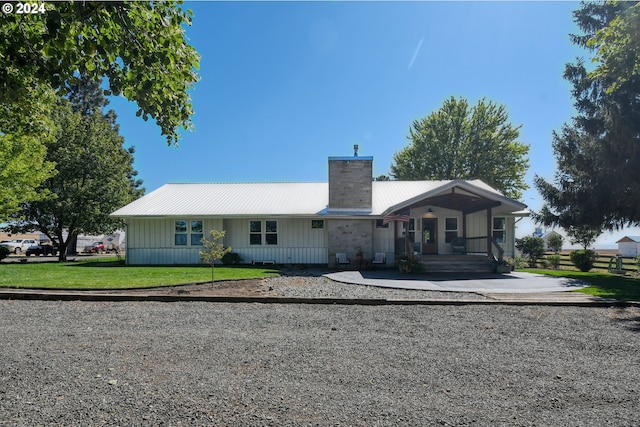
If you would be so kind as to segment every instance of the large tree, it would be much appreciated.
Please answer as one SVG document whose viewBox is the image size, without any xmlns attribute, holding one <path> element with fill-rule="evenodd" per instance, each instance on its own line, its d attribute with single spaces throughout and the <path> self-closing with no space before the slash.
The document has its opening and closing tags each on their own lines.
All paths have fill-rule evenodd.
<svg viewBox="0 0 640 427">
<path fill-rule="evenodd" d="M 168 144 L 177 144 L 180 129 L 192 128 L 191 116 L 193 112 L 189 93 L 198 78 L 199 55 L 186 41 L 184 26 L 191 24 L 191 11 L 181 9 L 180 2 L 168 1 L 104 2 L 68 1 L 19 4 L 36 13 L 12 13 L 7 9 L 20 7 L 15 3 L 7 3 L 3 9 L 0 42 L 0 222 L 7 221 L 21 203 L 36 200 L 35 188 L 55 172 L 43 157 L 45 144 L 56 128 L 49 118 L 51 109 L 56 108 L 55 99 L 72 91 L 80 75 L 85 75 L 106 85 L 108 93 L 123 96 L 139 105 L 138 113 L 144 120 L 155 119 Z"/>
<path fill-rule="evenodd" d="M 391 166 L 391 174 L 397 179 L 406 180 L 459 179 L 480 179 L 512 198 L 519 199 L 527 186 L 523 179 L 528 167 L 528 145 L 519 142 L 519 127 L 509 123 L 506 107 L 482 99 L 472 108 L 466 99 L 452 97 L 447 99 L 439 110 L 420 120 L 415 120 L 410 128 L 409 145 L 394 155 L 394 162 Z"/>
<path fill-rule="evenodd" d="M 191 10 L 183 11 L 175 1 L 149 2 L 84 2 L 45 2 L 40 13 L 4 13 L 0 30 L 0 105 L 17 104 L 23 108 L 23 117 L 27 117 L 35 100 L 22 97 L 33 85 L 45 85 L 62 92 L 67 91 L 79 75 L 87 75 L 98 81 L 105 78 L 110 92 L 136 102 L 139 107 L 138 115 L 155 119 L 168 143 L 177 143 L 178 129 L 191 127 L 192 108 L 189 92 L 198 78 L 196 71 L 199 64 L 199 54 L 186 42 L 184 25 L 191 25 Z"/>
<path fill-rule="evenodd" d="M 39 230 L 60 246 L 60 261 L 65 259 L 68 245 L 79 232 L 98 234 L 111 232 L 120 225 L 119 221 L 109 216 L 111 212 L 140 196 L 144 192 L 140 187 L 142 182 L 136 178 L 137 173 L 133 168 L 133 148 L 125 149 L 115 121 L 115 113 L 111 111 L 104 113 L 102 109 L 107 103 L 98 84 L 86 79 L 77 86 L 69 99 L 60 99 L 52 115 L 57 128 L 53 139 L 46 144 L 46 161 L 55 163 L 56 174 L 37 188 L 38 193 L 46 193 L 52 197 L 25 203 L 19 218 L 11 226 L 13 231 Z"/>
<path fill-rule="evenodd" d="M 12 104 L 0 105 L 0 163 L 0 222 L 6 221 L 10 217 L 18 212 L 22 203 L 47 196 L 35 191 L 38 185 L 54 174 L 54 165 L 46 161 L 44 157 L 46 151 L 45 142 L 52 138 L 55 125 L 50 118 L 51 107 L 55 98 L 52 90 L 37 86 L 33 86 L 24 91 L 24 98 L 34 100 L 34 108 L 27 112 L 23 110 L 19 104 Z M 20 119 L 14 120 L 15 116 Z"/>
<path fill-rule="evenodd" d="M 602 3 L 584 3 L 574 13 L 575 21 L 584 34 L 573 36 L 574 43 L 587 49 L 598 66 L 589 72 L 582 59 L 566 66 L 564 76 L 572 85 L 577 115 L 557 133 L 553 133 L 553 145 L 558 167 L 553 183 L 536 175 L 535 185 L 545 200 L 545 206 L 534 216 L 545 225 L 557 225 L 567 229 L 574 227 L 593 230 L 615 229 L 630 225 L 640 224 L 640 135 L 640 69 L 637 56 L 640 25 L 637 3 L 623 2 Z M 621 50 L 619 46 L 635 46 L 635 50 Z"/>
</svg>

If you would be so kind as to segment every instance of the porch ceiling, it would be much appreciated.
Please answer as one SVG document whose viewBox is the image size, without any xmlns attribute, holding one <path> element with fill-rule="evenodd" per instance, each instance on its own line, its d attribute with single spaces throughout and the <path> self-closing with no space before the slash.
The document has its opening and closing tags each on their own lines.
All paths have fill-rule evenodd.
<svg viewBox="0 0 640 427">
<path fill-rule="evenodd" d="M 456 193 L 449 193 L 423 199 L 409 206 L 408 209 L 426 206 L 433 206 L 460 211 L 466 214 L 468 214 L 484 210 L 495 207 L 500 206 L 501 202 L 474 195 L 468 195 Z"/>
</svg>

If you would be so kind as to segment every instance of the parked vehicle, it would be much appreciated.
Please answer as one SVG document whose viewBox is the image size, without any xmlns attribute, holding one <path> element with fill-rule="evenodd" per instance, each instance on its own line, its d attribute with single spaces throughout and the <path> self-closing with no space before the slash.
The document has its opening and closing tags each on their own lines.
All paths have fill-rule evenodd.
<svg viewBox="0 0 640 427">
<path fill-rule="evenodd" d="M 29 247 L 25 253 L 26 256 L 32 256 L 30 255 L 39 256 L 47 256 L 51 255 L 56 256 L 58 252 L 58 248 L 56 246 L 48 245 L 36 245 Z"/>
<path fill-rule="evenodd" d="M 28 250 L 32 246 L 36 246 L 40 243 L 34 239 L 14 239 L 8 242 L 3 243 L 1 245 L 6 247 L 15 254 L 19 254 Z"/>
<path fill-rule="evenodd" d="M 85 246 L 85 247 L 83 252 L 90 253 L 94 253 L 101 254 L 105 251 L 105 247 L 102 241 L 98 242 L 95 242 L 90 245 Z"/>
</svg>

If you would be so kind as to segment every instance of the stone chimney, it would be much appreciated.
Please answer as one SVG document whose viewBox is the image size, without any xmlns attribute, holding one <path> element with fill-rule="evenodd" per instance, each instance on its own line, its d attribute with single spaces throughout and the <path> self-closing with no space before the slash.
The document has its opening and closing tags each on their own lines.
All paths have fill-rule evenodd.
<svg viewBox="0 0 640 427">
<path fill-rule="evenodd" d="M 329 211 L 341 210 L 346 211 L 371 211 L 372 207 L 372 192 L 373 168 L 372 170 L 373 157 L 361 157 L 357 155 L 358 146 L 354 145 L 354 157 L 329 157 Z"/>
</svg>

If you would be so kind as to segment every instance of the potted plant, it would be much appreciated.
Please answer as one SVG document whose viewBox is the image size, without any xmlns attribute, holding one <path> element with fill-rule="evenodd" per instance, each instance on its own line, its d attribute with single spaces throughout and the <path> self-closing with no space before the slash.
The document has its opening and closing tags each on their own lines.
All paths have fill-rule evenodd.
<svg viewBox="0 0 640 427">
<path fill-rule="evenodd" d="M 356 254 L 356 258 L 358 261 L 362 261 L 363 257 L 363 253 L 362 248 L 361 246 L 357 246 L 356 248 L 355 246 Z"/>
<path fill-rule="evenodd" d="M 398 261 L 398 269 L 400 273 L 410 273 L 411 271 L 411 263 L 409 257 L 405 255 L 405 256 L 400 257 Z"/>
<path fill-rule="evenodd" d="M 496 262 L 496 273 L 500 274 L 505 273 L 510 273 L 512 269 L 512 267 L 510 263 L 509 263 L 505 260 L 501 260 Z"/>
</svg>

